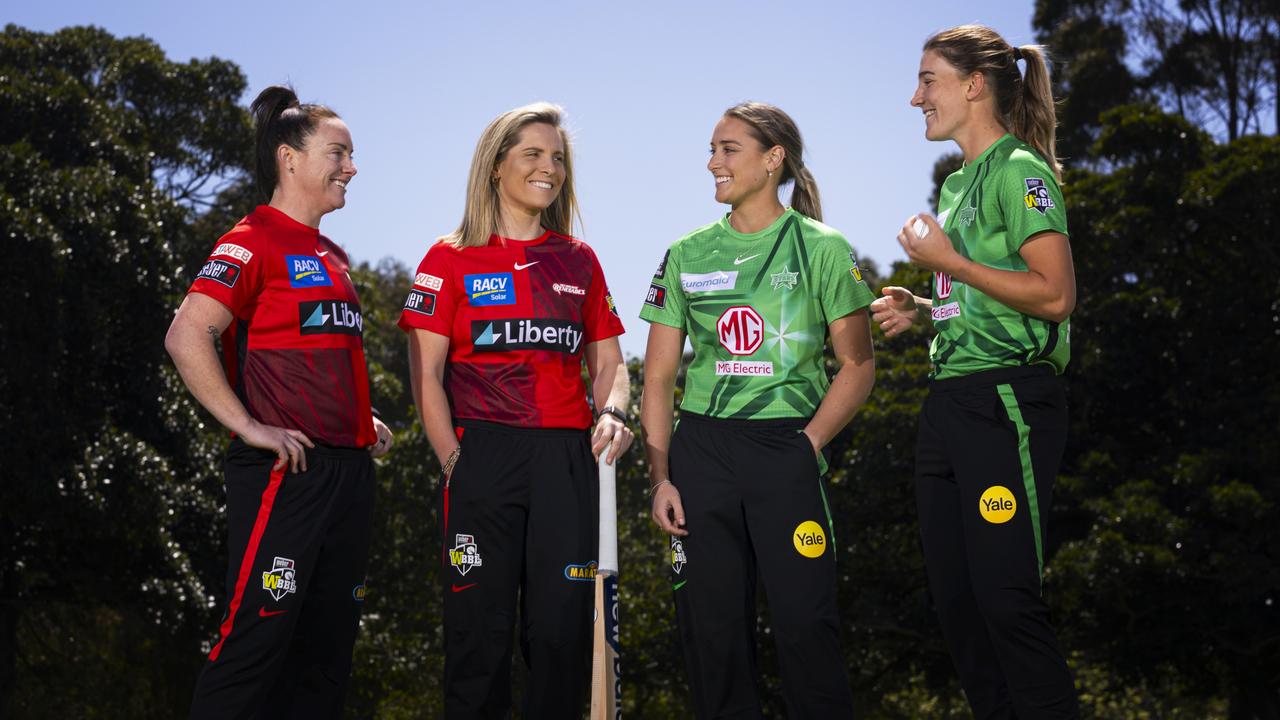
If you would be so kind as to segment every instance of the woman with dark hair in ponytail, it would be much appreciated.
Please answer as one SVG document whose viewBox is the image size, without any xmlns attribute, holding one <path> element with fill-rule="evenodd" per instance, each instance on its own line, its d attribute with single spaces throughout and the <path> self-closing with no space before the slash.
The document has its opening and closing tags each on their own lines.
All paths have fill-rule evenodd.
<svg viewBox="0 0 1280 720">
<path fill-rule="evenodd" d="M 757 573 L 767 594 L 788 713 L 795 718 L 846 718 L 852 716 L 852 700 L 839 639 L 840 625 L 836 603 L 835 534 L 821 477 L 827 468 L 822 449 L 867 400 L 875 378 L 867 306 L 873 301 L 846 238 L 823 223 L 816 182 L 804 165 L 802 138 L 793 120 L 777 106 L 744 102 L 727 110 L 714 129 L 708 166 L 715 182 L 715 198 L 731 207 L 729 214 L 673 243 L 658 267 L 640 316 L 651 323 L 646 354 L 642 418 L 650 467 L 651 517 L 670 537 L 671 581 L 696 717 L 760 717 L 755 642 Z M 686 335 L 695 353 L 686 375 L 678 429 L 673 433 L 673 392 Z M 794 182 L 789 209 L 778 200 L 779 185 Z M 828 379 L 823 350 L 829 341 L 837 373 Z"/>
<path fill-rule="evenodd" d="M 944 180 L 936 219 L 926 214 L 909 218 L 897 238 L 913 263 L 933 272 L 932 298 L 918 297 L 901 287 L 885 287 L 871 310 L 888 337 L 900 334 L 926 312 L 938 330 L 931 347 L 932 378 L 920 418 L 916 454 L 916 491 L 929 584 L 945 639 L 976 718 L 1077 718 L 1075 688 L 1041 594 L 1045 539 L 1054 481 L 1066 442 L 1067 411 L 1060 379 L 1069 358 L 1069 316 L 1075 304 L 1075 284 L 1058 163 L 1054 154 L 1055 114 L 1045 56 L 1037 46 L 1012 47 L 994 31 L 982 26 L 962 26 L 936 34 L 925 43 L 913 105 L 923 110 L 928 140 L 957 142 L 964 156 L 964 166 Z"/>
<path fill-rule="evenodd" d="M 245 718 L 261 714 L 309 718 L 340 717 L 364 592 L 374 487 L 372 459 L 387 453 L 393 439 L 390 430 L 372 415 L 362 337 L 362 316 L 345 252 L 317 230 L 323 215 L 344 206 L 348 184 L 356 173 L 351 136 L 343 120 L 325 106 L 300 103 L 290 87 L 265 88 L 250 106 L 256 123 L 256 181 L 264 202 L 216 242 L 172 321 L 165 343 L 189 391 L 233 436 L 224 463 L 228 521 L 228 608 L 195 690 L 192 718 Z M 223 368 L 214 344 L 221 337 Z"/>
</svg>

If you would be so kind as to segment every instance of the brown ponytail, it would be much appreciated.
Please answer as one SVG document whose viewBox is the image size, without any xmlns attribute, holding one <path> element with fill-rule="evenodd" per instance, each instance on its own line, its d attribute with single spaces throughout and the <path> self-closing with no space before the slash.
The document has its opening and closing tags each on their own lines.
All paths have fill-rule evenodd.
<svg viewBox="0 0 1280 720">
<path fill-rule="evenodd" d="M 1027 45 L 1014 48 L 992 29 L 981 25 L 964 25 L 937 33 L 926 41 L 923 50 L 936 52 L 965 76 L 981 71 L 995 95 L 999 122 L 1011 133 L 1034 149 L 1047 163 L 1060 181 L 1061 167 L 1056 155 L 1056 111 L 1051 87 L 1047 53 L 1041 46 Z M 1025 75 L 1017 68 L 1020 58 L 1025 64 Z"/>
<path fill-rule="evenodd" d="M 339 116 L 324 105 L 300 103 L 293 88 L 283 85 L 273 85 L 262 90 L 249 107 L 255 123 L 255 176 L 256 186 L 262 202 L 269 202 L 279 181 L 279 172 L 276 150 L 282 143 L 301 151 L 321 119 Z"/>
<path fill-rule="evenodd" d="M 816 181 L 803 162 L 803 141 L 797 126 L 790 116 L 776 106 L 757 102 L 744 102 L 727 109 L 723 115 L 742 120 L 750 126 L 753 137 L 766 149 L 781 145 L 785 152 L 785 159 L 781 171 L 780 184 L 789 181 L 794 182 L 790 203 L 791 207 L 799 213 L 818 221 L 822 221 L 821 200 Z"/>
</svg>

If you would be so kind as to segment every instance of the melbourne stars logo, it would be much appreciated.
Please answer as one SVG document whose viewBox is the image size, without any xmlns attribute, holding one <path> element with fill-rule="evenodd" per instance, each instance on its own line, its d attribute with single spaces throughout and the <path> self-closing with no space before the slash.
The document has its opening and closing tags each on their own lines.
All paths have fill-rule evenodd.
<svg viewBox="0 0 1280 720">
<path fill-rule="evenodd" d="M 787 266 L 785 266 L 779 273 L 771 274 L 772 289 L 777 290 L 783 288 L 790 290 L 794 288 L 798 280 L 798 272 L 791 272 Z"/>
</svg>

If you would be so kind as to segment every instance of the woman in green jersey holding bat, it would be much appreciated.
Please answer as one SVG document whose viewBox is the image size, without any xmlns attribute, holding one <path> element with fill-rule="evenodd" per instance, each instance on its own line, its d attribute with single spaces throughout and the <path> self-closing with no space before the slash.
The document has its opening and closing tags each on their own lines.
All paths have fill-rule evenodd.
<svg viewBox="0 0 1280 720">
<path fill-rule="evenodd" d="M 694 709 L 698 717 L 760 717 L 755 644 L 757 574 L 767 592 L 788 714 L 797 718 L 849 718 L 852 702 L 839 637 L 835 568 L 835 536 L 821 478 L 826 463 L 819 452 L 866 401 L 875 379 L 867 307 L 873 299 L 844 236 L 823 223 L 815 180 L 803 164 L 801 134 L 787 113 L 763 103 L 743 103 L 727 110 L 714 129 L 708 168 L 714 177 L 716 200 L 731 206 L 731 213 L 673 243 L 655 274 L 640 317 L 651 323 L 646 356 L 642 417 L 651 472 L 652 518 L 670 536 L 671 577 Z M 686 376 L 678 430 L 672 433 L 673 390 L 686 335 L 695 354 Z M 823 351 L 828 340 L 835 357 L 837 373 L 828 380 Z M 778 202 L 779 185 L 794 181 L 790 209 Z"/>
<path fill-rule="evenodd" d="M 1055 143 L 1055 115 L 1045 55 L 1037 46 L 1013 47 L 988 27 L 963 26 L 939 33 L 926 41 L 912 104 L 924 113 L 927 139 L 958 143 L 965 164 L 943 182 L 936 219 L 926 214 L 909 219 L 897 238 L 913 263 L 933 272 L 932 298 L 921 298 L 900 287 L 887 287 L 871 309 L 887 336 L 900 334 L 926 312 L 938 331 L 931 348 L 932 380 L 920 417 L 916 456 L 916 490 L 929 584 L 944 636 L 976 718 L 1078 718 L 1075 689 L 1041 594 L 1045 535 L 1053 485 L 1066 441 L 1066 404 L 1059 378 L 1069 358 L 1069 316 L 1075 304 L 1075 285 Z"/>
</svg>

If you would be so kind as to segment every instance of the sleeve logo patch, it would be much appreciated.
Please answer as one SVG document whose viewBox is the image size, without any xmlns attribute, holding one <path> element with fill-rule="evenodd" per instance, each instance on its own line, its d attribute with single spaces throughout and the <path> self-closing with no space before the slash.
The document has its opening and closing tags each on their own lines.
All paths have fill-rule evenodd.
<svg viewBox="0 0 1280 720">
<path fill-rule="evenodd" d="M 252 252 L 238 245 L 231 243 L 222 243 L 212 252 L 211 257 L 221 256 L 226 256 L 231 257 L 239 261 L 243 264 L 247 264 L 253 256 Z"/>
<path fill-rule="evenodd" d="M 285 255 L 290 285 L 294 288 L 301 288 L 331 286 L 332 281 L 322 260 L 318 256 L 296 255 Z"/>
<path fill-rule="evenodd" d="M 645 304 L 661 309 L 665 308 L 665 302 L 666 288 L 656 284 L 651 284 L 645 299 Z"/>
<path fill-rule="evenodd" d="M 512 273 L 500 273 L 470 274 L 463 276 L 470 306 L 476 306 L 512 305 L 516 303 L 516 294 L 514 290 Z"/>
<path fill-rule="evenodd" d="M 415 285 L 421 286 L 433 291 L 438 291 L 442 288 L 443 282 L 442 278 L 426 273 L 417 273 L 414 282 Z"/>
<path fill-rule="evenodd" d="M 665 270 L 669 256 L 671 250 L 667 250 L 662 259 L 654 274 L 654 279 L 662 279 L 665 274 Z"/>
<path fill-rule="evenodd" d="M 219 283 L 229 288 L 233 288 L 242 273 L 242 268 L 234 264 L 220 260 L 210 260 L 204 264 L 196 280 L 204 279 Z"/>
<path fill-rule="evenodd" d="M 607 306 L 609 310 L 615 317 L 618 316 L 618 311 L 615 303 L 610 293 L 606 292 L 605 298 Z"/>
<path fill-rule="evenodd" d="M 1024 178 L 1027 190 L 1024 198 L 1024 202 L 1028 210 L 1035 210 L 1044 216 L 1048 210 L 1056 207 L 1043 178 Z"/>
<path fill-rule="evenodd" d="M 862 282 L 863 278 L 856 260 L 850 269 L 850 273 L 854 278 L 858 282 Z"/>
<path fill-rule="evenodd" d="M 434 314 L 437 296 L 432 293 L 414 289 L 409 294 L 404 305 L 404 310 L 430 316 Z"/>
</svg>

